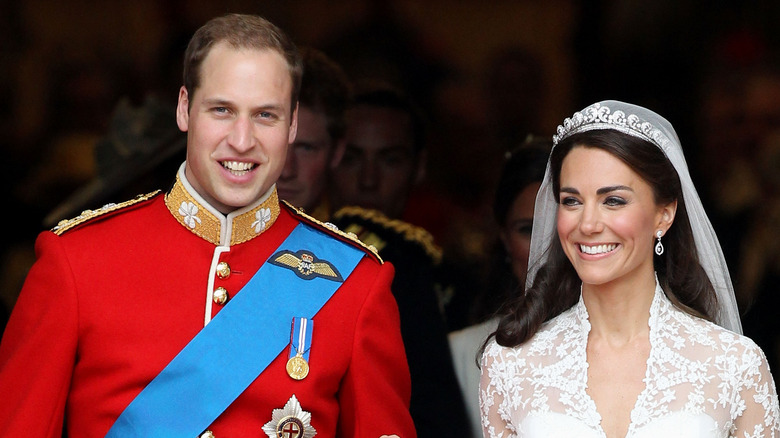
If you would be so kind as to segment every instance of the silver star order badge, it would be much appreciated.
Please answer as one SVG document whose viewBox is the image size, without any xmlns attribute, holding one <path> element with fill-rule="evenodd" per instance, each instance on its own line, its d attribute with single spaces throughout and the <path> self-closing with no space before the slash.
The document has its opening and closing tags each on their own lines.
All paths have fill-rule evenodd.
<svg viewBox="0 0 780 438">
<path fill-rule="evenodd" d="M 267 434 L 269 438 L 311 438 L 316 435 L 316 431 L 311 425 L 311 413 L 307 412 L 303 410 L 295 395 L 292 396 L 282 409 L 274 409 L 272 413 L 272 419 L 263 426 L 263 431 Z"/>
</svg>

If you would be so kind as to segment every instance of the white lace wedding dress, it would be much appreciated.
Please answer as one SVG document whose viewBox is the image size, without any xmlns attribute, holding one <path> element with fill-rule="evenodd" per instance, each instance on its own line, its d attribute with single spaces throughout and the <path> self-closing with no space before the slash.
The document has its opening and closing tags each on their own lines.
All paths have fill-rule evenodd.
<svg viewBox="0 0 780 438">
<path fill-rule="evenodd" d="M 776 389 L 763 352 L 753 341 L 683 312 L 674 307 L 657 285 L 649 320 L 651 349 L 645 376 L 645 387 L 638 397 L 631 413 L 631 422 L 626 436 L 631 438 L 680 437 L 780 437 L 780 416 Z M 480 402 L 485 437 L 568 437 L 598 438 L 606 436 L 600 426 L 601 419 L 594 402 L 587 393 L 587 369 L 586 346 L 590 325 L 586 308 L 581 298 L 579 303 L 546 324 L 531 340 L 517 348 L 504 348 L 492 341 L 483 354 Z"/>
</svg>

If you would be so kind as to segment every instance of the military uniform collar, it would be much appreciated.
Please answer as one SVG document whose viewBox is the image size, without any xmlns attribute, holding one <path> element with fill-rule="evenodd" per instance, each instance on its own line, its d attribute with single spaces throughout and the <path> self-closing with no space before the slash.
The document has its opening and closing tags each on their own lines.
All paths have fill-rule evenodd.
<svg viewBox="0 0 780 438">
<path fill-rule="evenodd" d="M 187 180 L 184 171 L 185 166 L 183 163 L 177 174 L 175 184 L 165 198 L 165 203 L 171 213 L 180 224 L 198 236 L 216 245 L 229 246 L 248 241 L 258 236 L 271 227 L 278 217 L 280 212 L 280 207 L 275 185 L 271 187 L 266 194 L 253 204 L 224 215 L 210 205 L 195 191 Z"/>
</svg>

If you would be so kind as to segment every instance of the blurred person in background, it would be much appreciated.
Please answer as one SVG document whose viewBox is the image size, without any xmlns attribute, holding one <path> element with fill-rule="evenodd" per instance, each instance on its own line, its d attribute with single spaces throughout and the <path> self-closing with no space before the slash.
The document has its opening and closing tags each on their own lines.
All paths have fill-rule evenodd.
<svg viewBox="0 0 780 438">
<path fill-rule="evenodd" d="M 546 164 L 552 143 L 551 139 L 529 136 L 522 145 L 508 152 L 498 181 L 493 206 L 494 219 L 498 227 L 498 239 L 488 263 L 488 276 L 484 289 L 478 292 L 470 308 L 473 325 L 456 331 L 450 332 L 448 336 L 455 369 L 468 413 L 472 438 L 482 438 L 479 404 L 479 391 L 480 371 L 478 365 L 478 357 L 481 347 L 487 338 L 497 328 L 499 308 L 524 288 L 528 263 L 535 199 L 543 178 Z"/>
<path fill-rule="evenodd" d="M 342 68 L 321 51 L 310 47 L 303 47 L 301 53 L 304 65 L 299 102 L 297 136 L 289 150 L 284 168 L 277 183 L 280 198 L 302 209 L 310 215 L 324 221 L 329 219 L 331 212 L 328 190 L 330 171 L 338 165 L 344 153 L 345 115 L 351 94 L 351 85 Z"/>
<path fill-rule="evenodd" d="M 452 437 L 468 437 L 468 428 L 463 401 L 453 367 L 447 337 L 446 324 L 437 292 L 448 279 L 441 276 L 442 251 L 428 231 L 403 219 L 410 193 L 425 175 L 426 150 L 425 145 L 425 126 L 423 116 L 409 96 L 398 88 L 372 83 L 359 85 L 347 114 L 346 149 L 341 163 L 333 170 L 331 191 L 335 209 L 330 221 L 346 232 L 355 234 L 363 242 L 376 248 L 383 259 L 393 264 L 397 272 L 391 286 L 399 308 L 402 334 L 412 380 L 410 411 L 419 436 L 433 435 Z"/>
</svg>

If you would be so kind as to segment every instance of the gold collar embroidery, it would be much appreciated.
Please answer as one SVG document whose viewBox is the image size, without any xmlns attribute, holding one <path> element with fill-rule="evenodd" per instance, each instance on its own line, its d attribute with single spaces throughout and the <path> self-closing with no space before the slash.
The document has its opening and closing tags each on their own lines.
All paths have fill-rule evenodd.
<svg viewBox="0 0 780 438">
<path fill-rule="evenodd" d="M 178 173 L 175 184 L 170 192 L 166 194 L 165 199 L 166 206 L 179 223 L 200 237 L 216 245 L 235 245 L 252 239 L 271 227 L 278 217 L 280 212 L 278 196 L 275 187 L 265 200 L 254 205 L 237 210 L 225 216 L 208 207 L 200 196 L 189 191 Z"/>
</svg>

